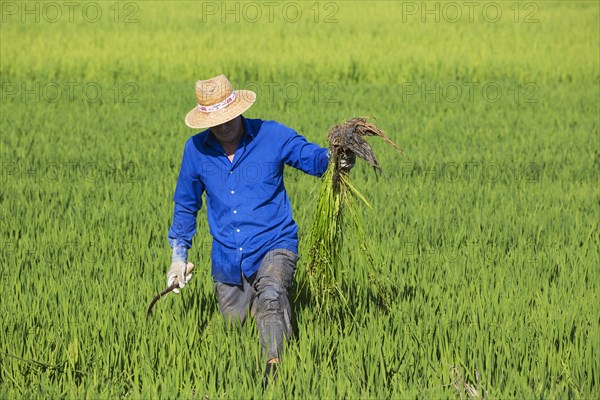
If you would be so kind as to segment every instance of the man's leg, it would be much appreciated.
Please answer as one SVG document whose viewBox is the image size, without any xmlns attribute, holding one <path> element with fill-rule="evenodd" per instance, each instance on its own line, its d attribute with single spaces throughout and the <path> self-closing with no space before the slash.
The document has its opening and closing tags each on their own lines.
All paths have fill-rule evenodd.
<svg viewBox="0 0 600 400">
<path fill-rule="evenodd" d="M 228 327 L 238 324 L 242 326 L 246 320 L 248 309 L 256 295 L 254 288 L 248 282 L 246 278 L 242 275 L 242 285 L 232 285 L 220 282 L 215 282 L 215 293 L 221 314 L 223 315 L 225 322 Z"/>
<path fill-rule="evenodd" d="M 254 299 L 257 324 L 264 356 L 266 356 L 267 362 L 277 362 L 282 354 L 284 339 L 288 339 L 292 336 L 291 315 L 291 307 L 287 296 L 292 285 L 293 277 L 298 257 L 295 253 L 284 249 L 275 249 L 266 254 L 260 265 L 253 283 L 257 298 Z"/>
</svg>

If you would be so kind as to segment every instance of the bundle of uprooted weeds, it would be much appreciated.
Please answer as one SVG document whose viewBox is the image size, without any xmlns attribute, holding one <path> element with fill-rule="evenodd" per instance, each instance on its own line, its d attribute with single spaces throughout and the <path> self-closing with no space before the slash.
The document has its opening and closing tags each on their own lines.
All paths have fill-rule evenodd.
<svg viewBox="0 0 600 400">
<path fill-rule="evenodd" d="M 309 257 L 307 269 L 307 282 L 311 297 L 319 308 L 323 308 L 331 298 L 340 298 L 345 304 L 347 302 L 337 283 L 341 273 L 341 265 L 340 254 L 342 249 L 344 234 L 355 233 L 364 238 L 358 200 L 367 206 L 371 207 L 366 199 L 351 182 L 347 169 L 340 166 L 340 160 L 351 158 L 351 153 L 364 160 L 377 170 L 382 169 L 371 147 L 364 138 L 370 136 L 378 136 L 401 152 L 400 148 L 394 143 L 378 128 L 364 118 L 354 118 L 341 124 L 333 126 L 329 131 L 328 136 L 331 153 L 329 165 L 320 187 L 316 215 L 309 235 Z M 360 251 L 367 251 L 363 240 Z M 367 259 L 373 259 L 368 254 Z"/>
</svg>

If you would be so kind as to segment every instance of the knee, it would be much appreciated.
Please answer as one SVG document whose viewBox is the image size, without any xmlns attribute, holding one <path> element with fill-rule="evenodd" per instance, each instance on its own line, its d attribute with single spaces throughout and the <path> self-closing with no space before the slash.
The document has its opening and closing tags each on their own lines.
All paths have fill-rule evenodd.
<svg viewBox="0 0 600 400">
<path fill-rule="evenodd" d="M 276 315 L 281 316 L 285 313 L 290 314 L 290 307 L 289 300 L 287 296 L 287 290 L 282 286 L 274 282 L 266 280 L 268 282 L 262 281 L 257 290 L 256 313 L 263 316 L 270 315 Z"/>
<path fill-rule="evenodd" d="M 259 309 L 268 310 L 278 310 L 281 308 L 280 301 L 281 297 L 286 295 L 286 291 L 279 285 L 274 283 L 270 283 L 272 284 L 261 285 L 259 290 L 257 292 L 257 297 Z"/>
<path fill-rule="evenodd" d="M 271 329 L 275 329 L 277 335 L 284 336 L 289 339 L 293 334 L 291 322 L 291 308 L 286 290 L 280 286 L 276 285 L 265 285 L 258 294 L 256 308 L 256 316 L 260 331 L 265 331 Z"/>
<path fill-rule="evenodd" d="M 226 327 L 230 328 L 243 326 L 246 318 L 246 313 L 233 308 L 227 307 L 220 307 L 220 311 L 225 323 Z"/>
<path fill-rule="evenodd" d="M 254 288 L 258 296 L 263 295 L 267 297 L 271 297 L 278 296 L 283 294 L 287 294 L 287 287 L 285 282 L 277 276 L 260 276 L 254 284 Z"/>
</svg>

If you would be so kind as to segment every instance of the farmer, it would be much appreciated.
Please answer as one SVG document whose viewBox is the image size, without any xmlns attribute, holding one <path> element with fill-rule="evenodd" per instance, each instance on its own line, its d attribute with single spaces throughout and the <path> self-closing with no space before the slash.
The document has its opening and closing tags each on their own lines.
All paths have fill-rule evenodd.
<svg viewBox="0 0 600 400">
<path fill-rule="evenodd" d="M 266 366 L 264 382 L 274 375 L 282 354 L 284 340 L 292 336 L 290 303 L 288 298 L 298 257 L 298 228 L 292 217 L 292 209 L 283 183 L 283 171 L 286 164 L 315 176 L 322 176 L 328 167 L 328 150 L 310 142 L 293 130 L 277 122 L 243 118 L 241 114 L 250 108 L 256 99 L 256 93 L 246 90 L 235 90 L 225 76 L 221 75 L 195 84 L 195 92 L 198 105 L 187 114 L 185 121 L 190 128 L 209 128 L 187 139 L 174 196 L 174 217 L 168 236 L 172 251 L 172 263 L 167 273 L 168 284 L 177 283 L 182 289 L 192 276 L 186 274 L 187 257 L 196 229 L 196 216 L 202 205 L 201 195 L 205 192 L 210 233 L 212 237 L 212 274 L 219 309 L 228 324 L 244 324 L 249 313 L 256 320 Z M 344 159 L 340 164 L 342 168 L 351 169 L 354 160 Z"/>
</svg>

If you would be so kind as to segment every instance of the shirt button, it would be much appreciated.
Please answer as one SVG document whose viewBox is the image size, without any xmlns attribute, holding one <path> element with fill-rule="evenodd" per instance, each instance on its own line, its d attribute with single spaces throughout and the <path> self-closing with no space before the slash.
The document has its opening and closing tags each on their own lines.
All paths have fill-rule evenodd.
<svg viewBox="0 0 600 400">
<path fill-rule="evenodd" d="M 233 210 L 233 213 L 236 214 L 237 214 L 237 210 Z"/>
<path fill-rule="evenodd" d="M 239 251 L 243 251 L 243 248 L 241 247 L 240 246 Z"/>
<path fill-rule="evenodd" d="M 235 194 L 235 191 L 233 190 L 232 189 L 230 193 L 232 194 Z"/>
<path fill-rule="evenodd" d="M 236 229 L 236 233 L 237 231 L 239 234 L 240 230 L 241 229 Z"/>
<path fill-rule="evenodd" d="M 230 169 L 229 174 L 232 174 L 233 172 L 233 170 L 231 170 Z"/>
</svg>

